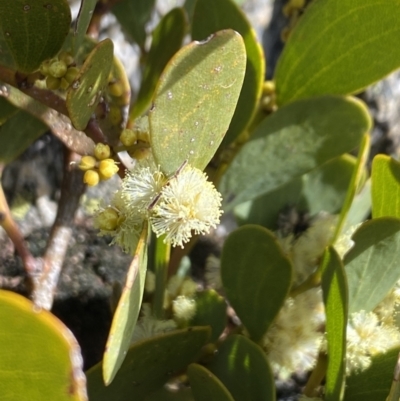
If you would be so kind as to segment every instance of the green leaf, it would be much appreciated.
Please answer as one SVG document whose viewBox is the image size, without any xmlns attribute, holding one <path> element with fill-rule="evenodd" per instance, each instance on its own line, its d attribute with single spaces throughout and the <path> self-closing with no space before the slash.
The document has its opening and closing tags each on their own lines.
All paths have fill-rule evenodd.
<svg viewBox="0 0 400 401">
<path fill-rule="evenodd" d="M 219 379 L 211 372 L 207 369 L 201 365 L 193 363 L 194 364 L 189 365 L 187 372 L 194 397 L 195 401 L 234 401 L 234 400 L 229 392 Z"/>
<path fill-rule="evenodd" d="M 0 64 L 5 67 L 15 70 L 16 69 L 16 65 L 11 52 L 9 48 L 8 47 L 4 34 L 1 28 L 0 29 Z"/>
<path fill-rule="evenodd" d="M 146 34 L 145 26 L 149 19 L 154 8 L 155 0 L 122 0 L 114 4 L 111 10 L 115 15 L 123 28 L 140 47 L 142 50 L 145 48 Z"/>
<path fill-rule="evenodd" d="M 378 155 L 373 158 L 371 178 L 372 184 L 372 215 L 374 218 L 386 216 L 400 217 L 400 163 L 389 156 L 383 155 Z"/>
<path fill-rule="evenodd" d="M 37 127 L 37 135 L 46 130 L 45 126 L 40 124 L 32 118 L 35 117 L 49 127 L 54 135 L 63 142 L 66 147 L 79 154 L 89 154 L 93 151 L 94 143 L 85 133 L 75 130 L 71 125 L 69 118 L 46 106 L 40 102 L 33 99 L 24 93 L 9 85 L 4 85 L 7 92 L 7 99 L 14 107 L 16 112 L 19 108 L 34 117 L 28 117 L 28 122 L 24 125 L 22 129 L 17 131 L 24 137 L 20 144 L 15 139 L 15 135 L 14 128 L 11 129 L 7 140 L 7 135 L 4 139 L 8 145 L 2 148 L 7 151 L 14 148 L 10 144 L 19 146 L 25 143 L 29 145 L 36 136 L 30 129 Z M 15 123 L 19 124 L 18 119 Z M 27 146 L 25 144 L 21 149 Z M 26 135 L 27 128 L 29 130 Z"/>
<path fill-rule="evenodd" d="M 308 212 L 309 216 L 313 216 L 322 211 L 334 214 L 338 213 L 343 204 L 355 165 L 356 159 L 352 156 L 346 154 L 338 157 L 274 190 L 252 201 L 245 202 L 234 208 L 235 214 L 239 219 L 241 224 L 258 224 L 275 231 L 278 227 L 278 217 L 280 212 L 288 206 L 295 206 L 297 210 L 304 212 Z"/>
<path fill-rule="evenodd" d="M 221 180 L 219 188 L 223 196 L 226 211 L 241 203 L 269 192 L 310 171 L 328 161 L 358 146 L 363 134 L 371 127 L 371 119 L 363 103 L 353 98 L 347 98 L 326 96 L 318 98 L 298 101 L 283 107 L 269 117 L 263 120 L 256 129 L 251 140 L 242 147 L 228 168 Z"/>
<path fill-rule="evenodd" d="M 163 70 L 167 63 L 176 52 L 180 49 L 185 32 L 186 24 L 184 12 L 182 8 L 175 8 L 168 13 L 163 17 L 153 33 L 151 46 L 144 69 L 142 82 L 136 102 L 130 114 L 132 119 L 139 117 L 149 109 L 156 85 Z"/>
<path fill-rule="evenodd" d="M 209 338 L 209 329 L 204 327 L 192 327 L 188 329 L 179 330 L 160 335 L 135 343 L 129 350 L 118 374 L 110 385 L 105 387 L 102 379 L 101 364 L 96 365 L 87 372 L 89 401 L 124 401 L 132 399 L 136 401 L 144 400 L 147 396 L 158 389 L 171 378 L 182 371 L 189 364 L 195 360 L 199 354 L 201 349 L 207 342 Z"/>
<path fill-rule="evenodd" d="M 60 49 L 68 33 L 71 21 L 70 9 L 66 0 L 13 0 L 13 1 L 0 1 L 0 28 L 2 32 L 4 40 L 13 58 L 18 70 L 24 73 L 29 73 L 37 70 L 43 61 L 56 55 Z"/>
<path fill-rule="evenodd" d="M 215 358 L 207 368 L 218 377 L 232 395 L 234 400 L 259 401 L 275 401 L 275 391 L 274 380 L 266 356 L 258 346 L 248 339 L 242 336 L 236 335 L 230 335 L 222 344 L 219 348 Z"/>
<path fill-rule="evenodd" d="M 261 95 L 265 72 L 265 59 L 262 48 L 258 42 L 255 31 L 240 8 L 231 0 L 198 0 L 195 6 L 192 29 L 192 38 L 196 40 L 204 40 L 212 34 L 223 29 L 232 29 L 238 32 L 243 38 L 246 50 L 247 58 L 246 71 L 244 80 L 237 106 L 227 133 L 223 141 L 227 145 L 233 141 L 244 130 L 251 120 L 256 110 Z"/>
<path fill-rule="evenodd" d="M 400 272 L 398 268 L 398 258 L 400 246 L 400 220 L 389 217 L 382 217 L 365 222 L 354 234 L 352 238 L 355 243 L 354 247 L 346 254 L 344 261 L 348 281 L 349 293 L 349 313 L 356 312 L 362 310 L 369 311 L 373 310 L 380 301 L 384 298 L 394 285 L 400 278 Z"/>
<path fill-rule="evenodd" d="M 84 130 L 90 118 L 101 98 L 106 87 L 113 60 L 113 42 L 109 39 L 105 39 L 96 46 L 86 59 L 75 80 L 67 91 L 66 104 L 71 120 L 75 128 L 79 130 Z"/>
<path fill-rule="evenodd" d="M 37 139 L 49 129 L 44 124 L 24 111 L 19 110 L 0 127 L 0 161 L 4 163 L 9 163 L 17 157 L 24 151 Z"/>
<path fill-rule="evenodd" d="M 349 228 L 353 226 L 361 223 L 367 220 L 371 210 L 371 181 L 372 180 L 368 179 L 360 191 L 355 197 L 348 213 L 343 232 L 346 232 Z"/>
<path fill-rule="evenodd" d="M 226 303 L 223 297 L 219 295 L 216 291 L 210 289 L 199 293 L 196 298 L 196 314 L 190 322 L 190 326 L 202 326 L 209 325 L 212 330 L 210 341 L 213 342 L 217 341 L 224 330 L 227 322 Z"/>
<path fill-rule="evenodd" d="M 114 315 L 105 350 L 103 362 L 103 375 L 105 384 L 108 385 L 111 383 L 123 362 L 131 342 L 132 336 L 140 311 L 143 296 L 145 279 L 147 267 L 147 247 L 148 227 L 147 223 L 145 223 L 132 261 L 127 275 L 126 282 L 124 287 Z"/>
<path fill-rule="evenodd" d="M 76 53 L 84 39 L 91 20 L 93 15 L 94 10 L 97 2 L 97 0 L 81 0 L 81 4 L 79 12 L 77 18 L 75 22 L 74 35 L 74 54 Z"/>
<path fill-rule="evenodd" d="M 370 401 L 385 400 L 389 393 L 390 388 L 393 376 L 393 371 L 397 361 L 400 348 L 390 350 L 386 353 L 372 357 L 372 363 L 366 370 L 352 373 L 347 379 L 344 401 Z"/>
<path fill-rule="evenodd" d="M 340 258 L 333 247 L 328 247 L 324 253 L 321 265 L 322 275 L 321 286 L 322 286 L 326 317 L 326 332 L 328 356 L 328 363 L 325 386 L 325 401 L 338 401 L 342 400 L 343 396 L 345 381 L 346 330 L 347 324 L 348 295 L 346 279 L 343 265 Z"/>
<path fill-rule="evenodd" d="M 67 327 L 47 310 L 36 310 L 33 303 L 20 295 L 8 291 L 0 290 L 0 321 L 2 322 L 0 332 L 0 349 L 1 397 L 2 401 L 18 401 L 22 400 L 37 401 L 49 400 L 66 401 L 86 401 L 85 379 L 82 370 L 82 360 L 79 345 Z"/>
<path fill-rule="evenodd" d="M 211 159 L 225 135 L 236 106 L 243 80 L 245 67 L 245 48 L 241 36 L 232 30 L 219 31 L 205 42 L 193 42 L 182 48 L 169 62 L 162 75 L 157 87 L 153 105 L 149 114 L 151 141 L 154 157 L 156 161 L 166 175 L 173 175 L 186 159 L 193 166 L 203 170 Z"/>
<path fill-rule="evenodd" d="M 192 392 L 190 388 L 183 388 L 176 391 L 175 389 L 171 390 L 164 387 L 145 398 L 145 401 L 195 401 L 193 397 Z"/>
<path fill-rule="evenodd" d="M 327 94 L 336 94 L 345 95 L 359 92 L 368 86 L 400 67 L 400 49 L 398 45 L 400 9 L 398 0 L 387 0 L 380 2 L 373 0 L 318 0 L 309 5 L 290 36 L 277 65 L 275 75 L 277 99 L 279 104 L 285 104 L 297 99 Z"/>
<path fill-rule="evenodd" d="M 221 257 L 221 277 L 227 298 L 255 342 L 260 340 L 278 313 L 289 291 L 292 280 L 292 266 L 290 261 L 284 254 L 273 233 L 264 228 L 254 225 L 248 225 L 240 228 L 231 233 L 225 241 Z"/>
<path fill-rule="evenodd" d="M 0 96 L 0 126 L 11 117 L 17 113 L 18 109 L 15 107 L 4 98 Z"/>
<path fill-rule="evenodd" d="M 365 174 L 365 170 L 368 159 L 370 144 L 369 134 L 365 134 L 360 145 L 357 161 L 351 180 L 344 203 L 343 207 L 339 216 L 332 242 L 333 243 L 336 241 L 342 232 L 344 226 L 349 212 L 357 191 L 361 184 Z"/>
</svg>

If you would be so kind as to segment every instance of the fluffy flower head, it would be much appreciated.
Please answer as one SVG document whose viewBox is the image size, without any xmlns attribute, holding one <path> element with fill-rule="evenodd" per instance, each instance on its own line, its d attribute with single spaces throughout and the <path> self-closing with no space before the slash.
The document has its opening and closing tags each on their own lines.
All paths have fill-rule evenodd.
<svg viewBox="0 0 400 401">
<path fill-rule="evenodd" d="M 157 236 L 166 235 L 165 241 L 170 242 L 174 246 L 181 246 L 190 240 L 193 231 L 196 234 L 203 234 L 208 233 L 211 227 L 215 228 L 219 222 L 219 218 L 222 213 L 220 209 L 221 203 L 221 196 L 212 183 L 207 180 L 207 175 L 200 170 L 187 165 L 162 188 L 160 198 L 152 211 L 151 221 L 153 230 Z"/>
</svg>

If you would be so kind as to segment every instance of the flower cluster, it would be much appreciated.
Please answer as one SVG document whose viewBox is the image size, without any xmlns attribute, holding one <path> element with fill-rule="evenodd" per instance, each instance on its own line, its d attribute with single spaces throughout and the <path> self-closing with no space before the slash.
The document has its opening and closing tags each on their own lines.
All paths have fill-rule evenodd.
<svg viewBox="0 0 400 401">
<path fill-rule="evenodd" d="M 367 312 L 362 310 L 351 314 L 347 327 L 347 348 L 346 373 L 349 374 L 354 371 L 364 370 L 370 366 L 372 356 L 383 353 L 394 347 L 399 346 L 400 342 L 400 334 L 396 326 L 383 324 L 379 321 L 377 313 L 371 312 Z"/>
<path fill-rule="evenodd" d="M 95 217 L 95 224 L 102 234 L 109 234 L 114 237 L 113 242 L 120 244 L 124 250 L 130 252 L 136 248 L 132 237 L 138 238 L 140 234 L 140 229 L 146 221 L 150 222 L 153 230 L 158 237 L 164 235 L 164 241 L 170 243 L 174 246 L 182 246 L 189 241 L 193 233 L 198 234 L 204 234 L 209 232 L 210 228 L 215 228 L 218 223 L 221 213 L 221 196 L 203 172 L 186 164 L 173 178 L 167 178 L 155 164 L 151 157 L 137 162 L 133 170 L 128 173 L 122 183 L 122 188 L 115 196 L 110 205 L 100 210 Z M 114 211 L 114 224 L 107 224 L 105 212 Z M 126 235 L 131 231 L 130 236 Z"/>
</svg>

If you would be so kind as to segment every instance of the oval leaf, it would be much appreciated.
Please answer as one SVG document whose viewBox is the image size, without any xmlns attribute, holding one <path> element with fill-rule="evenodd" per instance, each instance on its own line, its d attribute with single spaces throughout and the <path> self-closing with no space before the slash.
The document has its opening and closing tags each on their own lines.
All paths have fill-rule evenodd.
<svg viewBox="0 0 400 401">
<path fill-rule="evenodd" d="M 306 174 L 291 181 L 283 186 L 276 189 L 252 201 L 246 202 L 237 206 L 234 211 L 242 224 L 259 224 L 269 229 L 274 230 L 278 229 L 279 213 L 283 211 L 288 205 L 296 207 L 296 209 L 302 212 L 307 212 L 311 217 L 322 211 L 334 214 L 338 213 L 343 205 L 353 172 L 356 159 L 352 156 L 346 154 L 328 162 Z"/>
<path fill-rule="evenodd" d="M 198 356 L 202 347 L 206 344 L 209 338 L 209 329 L 204 327 L 194 327 L 187 329 L 174 331 L 135 343 L 129 350 L 118 374 L 112 384 L 105 388 L 103 381 L 101 364 L 96 365 L 87 372 L 89 401 L 125 401 L 131 399 L 137 401 L 144 400 L 150 394 L 158 389 L 171 378 L 180 372 Z"/>
<path fill-rule="evenodd" d="M 81 0 L 81 4 L 77 18 L 75 22 L 74 35 L 74 53 L 77 52 L 85 36 L 91 20 L 93 15 L 94 10 L 97 2 L 97 0 Z"/>
<path fill-rule="evenodd" d="M 400 272 L 398 268 L 398 258 L 400 246 L 400 220 L 395 218 L 383 217 L 365 222 L 354 234 L 352 238 L 355 243 L 354 247 L 346 254 L 344 261 L 348 281 L 349 293 L 349 313 L 356 312 L 362 310 L 369 311 L 373 310 L 380 301 L 384 298 L 394 285 L 400 278 Z"/>
<path fill-rule="evenodd" d="M 262 93 L 262 84 L 264 80 L 265 72 L 265 59 L 262 48 L 257 40 L 256 34 L 243 12 L 233 0 L 198 0 L 195 7 L 192 28 L 192 38 L 195 40 L 203 40 L 213 33 L 223 29 L 233 29 L 242 35 L 246 49 L 247 59 L 246 71 L 243 84 L 237 106 L 224 141 L 226 145 L 232 142 L 246 127 L 253 116 Z"/>
<path fill-rule="evenodd" d="M 106 386 L 111 383 L 122 364 L 131 342 L 133 332 L 139 315 L 144 289 L 145 279 L 147 268 L 147 246 L 148 226 L 145 222 L 136 250 L 134 257 L 129 268 L 125 284 L 114 315 L 106 346 L 103 362 L 103 375 Z"/>
<path fill-rule="evenodd" d="M 366 164 L 368 160 L 369 151 L 370 147 L 370 138 L 369 134 L 365 134 L 361 142 L 359 150 L 356 164 L 347 192 L 343 207 L 340 213 L 338 221 L 335 228 L 335 232 L 332 241 L 333 244 L 341 233 L 343 229 L 356 194 L 357 189 L 361 186 L 363 179 L 365 180 L 365 172 Z"/>
<path fill-rule="evenodd" d="M 32 302 L 17 294 L 8 291 L 0 290 L 0 319 L 2 323 L 0 333 L 0 347 L 1 399 L 7 401 L 28 400 L 33 401 L 54 400 L 61 401 L 87 401 L 86 383 L 82 368 L 83 363 L 78 343 L 66 326 L 47 310 L 36 310 Z"/>
<path fill-rule="evenodd" d="M 377 155 L 373 160 L 371 177 L 372 185 L 372 215 L 374 218 L 386 216 L 390 216 L 400 218 L 400 163 L 389 156 L 383 155 Z"/>
<path fill-rule="evenodd" d="M 196 300 L 196 314 L 190 322 L 190 326 L 203 326 L 208 325 L 212 328 L 212 333 L 210 341 L 212 342 L 216 342 L 226 327 L 227 319 L 226 308 L 227 306 L 224 298 L 215 291 L 210 289 L 197 294 Z"/>
<path fill-rule="evenodd" d="M 96 45 L 85 61 L 76 78 L 67 91 L 66 104 L 71 120 L 75 128 L 79 130 L 84 130 L 90 118 L 101 98 L 108 82 L 109 75 L 113 61 L 113 43 L 110 39 L 106 39 Z"/>
<path fill-rule="evenodd" d="M 390 390 L 393 376 L 393 371 L 397 361 L 400 349 L 396 348 L 384 354 L 373 356 L 371 365 L 365 370 L 355 372 L 348 377 L 346 384 L 346 389 L 344 399 L 343 401 L 369 401 L 386 400 Z"/>
<path fill-rule="evenodd" d="M 156 89 L 154 102 L 149 114 L 151 141 L 154 157 L 164 173 L 170 175 L 174 174 L 186 159 L 193 166 L 203 170 L 214 155 L 227 130 L 236 106 L 243 81 L 246 59 L 245 48 L 241 36 L 232 30 L 219 31 L 205 42 L 193 42 L 183 48 L 171 59 L 163 73 Z"/>
<path fill-rule="evenodd" d="M 67 0 L 13 0 L 13 1 L 0 1 L 0 27 L 6 44 L 15 62 L 17 69 L 24 73 L 29 73 L 37 70 L 43 61 L 54 56 L 61 48 L 70 28 L 71 18 L 70 9 Z"/>
<path fill-rule="evenodd" d="M 225 241 L 221 258 L 221 276 L 227 298 L 253 339 L 258 342 L 262 337 L 278 313 L 289 291 L 292 280 L 292 266 L 290 260 L 285 256 L 274 235 L 266 229 L 255 225 L 248 225 L 240 228 L 231 233 Z"/>
<path fill-rule="evenodd" d="M 146 38 L 146 25 L 150 18 L 155 4 L 155 0 L 121 0 L 123 1 L 114 2 L 111 10 L 115 15 L 123 28 L 134 41 L 139 45 L 142 50 L 144 50 Z"/>
<path fill-rule="evenodd" d="M 216 356 L 213 361 L 207 368 L 217 376 L 226 387 L 235 400 L 258 401 L 275 401 L 275 391 L 274 380 L 266 356 L 258 346 L 248 339 L 242 336 L 236 335 L 230 335 L 219 348 Z"/>
<path fill-rule="evenodd" d="M 150 50 L 146 60 L 146 64 L 144 68 L 142 82 L 136 102 L 130 114 L 132 119 L 139 117 L 149 109 L 156 85 L 163 70 L 167 63 L 176 52 L 180 49 L 185 32 L 186 25 L 185 16 L 182 8 L 175 8 L 164 16 L 154 31 L 152 37 L 152 42 Z"/>
<path fill-rule="evenodd" d="M 328 363 L 325 386 L 325 401 L 342 401 L 345 382 L 346 333 L 347 323 L 348 295 L 346 280 L 344 269 L 340 258 L 333 247 L 328 247 L 324 253 L 321 265 L 322 275 L 321 286 L 322 286 L 326 317 L 326 332 L 328 356 Z"/>
<path fill-rule="evenodd" d="M 297 99 L 326 94 L 338 94 L 345 95 L 359 92 L 366 87 L 381 79 L 400 66 L 400 49 L 398 45 L 400 9 L 398 0 L 387 0 L 380 2 L 373 0 L 318 0 L 309 5 L 290 36 L 276 68 L 275 76 L 277 100 L 280 105 Z"/>
<path fill-rule="evenodd" d="M 280 109 L 261 123 L 255 131 L 251 140 L 244 145 L 238 153 L 222 178 L 219 188 L 224 198 L 226 210 L 245 201 L 250 200 L 269 192 L 306 173 L 331 159 L 351 150 L 358 146 L 364 133 L 368 131 L 371 125 L 371 119 L 363 103 L 353 98 L 331 97 L 325 97 L 297 101 Z"/>
<path fill-rule="evenodd" d="M 31 145 L 31 144 L 48 130 L 47 126 L 40 121 L 24 111 L 19 110 L 0 127 L 0 162 L 9 163 L 17 157 Z"/>
<path fill-rule="evenodd" d="M 234 401 L 234 400 L 229 392 L 219 379 L 212 373 L 207 369 L 201 365 L 197 364 L 190 364 L 187 372 L 194 397 L 195 401 Z"/>
</svg>

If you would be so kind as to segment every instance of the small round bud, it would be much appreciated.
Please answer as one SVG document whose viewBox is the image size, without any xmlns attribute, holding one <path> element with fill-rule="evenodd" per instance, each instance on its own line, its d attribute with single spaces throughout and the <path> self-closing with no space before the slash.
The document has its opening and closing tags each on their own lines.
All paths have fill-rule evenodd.
<svg viewBox="0 0 400 401">
<path fill-rule="evenodd" d="M 149 132 L 145 131 L 138 131 L 137 136 L 138 136 L 138 140 L 149 143 L 150 141 L 150 137 Z"/>
<path fill-rule="evenodd" d="M 58 58 L 61 62 L 62 61 L 68 66 L 72 65 L 74 63 L 74 59 L 70 52 L 63 51 L 59 54 Z"/>
<path fill-rule="evenodd" d="M 119 216 L 118 212 L 114 209 L 110 207 L 108 207 L 96 216 L 96 225 L 99 229 L 108 231 L 112 231 L 116 229 L 118 225 L 119 217 Z"/>
<path fill-rule="evenodd" d="M 59 89 L 61 84 L 61 79 L 53 77 L 54 76 L 48 75 L 46 78 L 46 85 L 48 89 L 55 90 Z"/>
<path fill-rule="evenodd" d="M 95 157 L 99 160 L 103 160 L 109 158 L 111 153 L 110 148 L 107 144 L 99 143 L 95 145 L 94 153 Z"/>
<path fill-rule="evenodd" d="M 108 85 L 108 90 L 109 94 L 115 97 L 119 97 L 123 95 L 124 91 L 124 88 L 121 82 L 119 81 L 117 81 Z"/>
<path fill-rule="evenodd" d="M 95 167 L 97 160 L 92 156 L 83 156 L 81 159 L 80 163 L 78 166 L 80 170 L 85 171 L 86 171 Z"/>
<path fill-rule="evenodd" d="M 136 148 L 130 151 L 128 151 L 128 154 L 133 158 L 137 160 L 142 160 L 148 157 L 150 153 L 150 148 L 146 147 L 138 147 L 140 148 Z"/>
<path fill-rule="evenodd" d="M 119 139 L 124 146 L 129 147 L 133 146 L 136 142 L 137 140 L 137 136 L 135 132 L 133 130 L 129 129 L 124 129 L 121 134 Z"/>
<path fill-rule="evenodd" d="M 56 78 L 60 78 L 64 76 L 66 74 L 67 70 L 67 66 L 65 62 L 61 61 L 53 61 L 50 65 L 48 69 L 49 71 L 49 75 L 50 75 Z"/>
<path fill-rule="evenodd" d="M 118 172 L 119 168 L 115 163 L 116 162 L 112 159 L 106 159 L 101 161 L 99 167 L 99 171 L 100 175 L 103 180 L 106 180 L 110 178 Z"/>
<path fill-rule="evenodd" d="M 85 172 L 83 179 L 84 183 L 85 183 L 89 186 L 95 186 L 99 183 L 100 179 L 99 173 L 93 170 L 89 170 Z"/>
<path fill-rule="evenodd" d="M 79 72 L 79 69 L 76 67 L 69 67 L 64 77 L 70 84 L 75 80 Z"/>
<path fill-rule="evenodd" d="M 122 114 L 120 108 L 114 105 L 111 105 L 108 116 L 109 121 L 114 125 L 117 126 L 121 124 L 122 120 Z"/>
<path fill-rule="evenodd" d="M 269 95 L 275 92 L 275 83 L 272 81 L 268 80 L 263 83 L 263 94 L 265 95 Z"/>
<path fill-rule="evenodd" d="M 70 83 L 63 77 L 62 79 L 61 77 L 60 89 L 65 90 L 67 90 L 70 85 Z"/>
<path fill-rule="evenodd" d="M 40 70 L 41 74 L 45 76 L 49 75 L 49 70 L 50 60 L 45 60 L 40 66 Z"/>
</svg>

